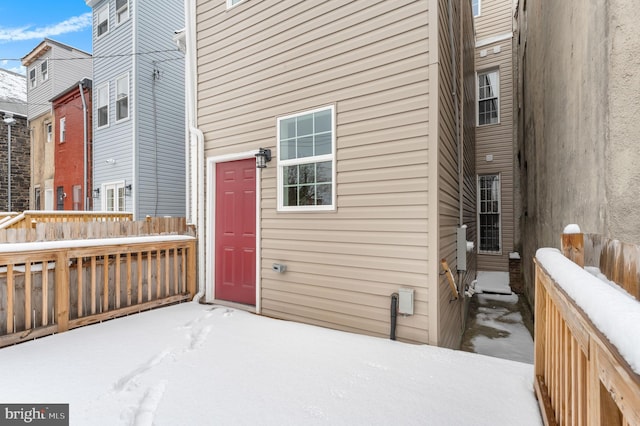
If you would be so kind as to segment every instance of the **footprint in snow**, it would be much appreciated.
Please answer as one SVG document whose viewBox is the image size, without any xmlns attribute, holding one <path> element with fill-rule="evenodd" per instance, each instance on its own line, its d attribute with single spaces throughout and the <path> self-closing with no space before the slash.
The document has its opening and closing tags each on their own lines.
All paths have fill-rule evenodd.
<svg viewBox="0 0 640 426">
<path fill-rule="evenodd" d="M 135 383 L 136 379 L 142 374 L 149 370 L 163 361 L 166 357 L 172 353 L 170 350 L 165 350 L 150 360 L 119 379 L 114 385 L 114 391 L 120 392 L 128 389 L 131 385 Z"/>
<path fill-rule="evenodd" d="M 161 401 L 166 388 L 167 381 L 163 381 L 148 389 L 139 404 L 134 418 L 133 425 L 138 426 L 149 426 L 153 425 L 154 416 Z"/>
<path fill-rule="evenodd" d="M 207 326 L 195 332 L 194 332 L 189 335 L 190 342 L 188 350 L 192 350 L 199 349 L 204 343 L 207 337 L 211 330 L 211 326 Z"/>
</svg>

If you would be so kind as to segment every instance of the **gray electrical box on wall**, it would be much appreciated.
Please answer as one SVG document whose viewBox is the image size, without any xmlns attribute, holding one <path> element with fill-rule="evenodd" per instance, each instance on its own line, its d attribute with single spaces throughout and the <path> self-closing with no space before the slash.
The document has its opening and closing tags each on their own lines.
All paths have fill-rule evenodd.
<svg viewBox="0 0 640 426">
<path fill-rule="evenodd" d="M 467 271 L 467 230 L 466 225 L 457 229 L 457 271 Z"/>
<path fill-rule="evenodd" d="M 398 313 L 405 315 L 413 315 L 414 311 L 414 289 L 400 288 L 398 292 L 399 299 L 398 302 Z"/>
</svg>

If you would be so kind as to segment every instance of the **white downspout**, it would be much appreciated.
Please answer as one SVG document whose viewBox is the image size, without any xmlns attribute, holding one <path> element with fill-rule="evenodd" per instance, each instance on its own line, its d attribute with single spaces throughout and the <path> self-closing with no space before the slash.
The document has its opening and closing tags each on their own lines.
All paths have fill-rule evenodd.
<svg viewBox="0 0 640 426">
<path fill-rule="evenodd" d="M 83 186 L 83 198 L 84 210 L 87 211 L 88 209 L 89 200 L 87 196 L 88 167 L 88 140 L 87 117 L 87 106 L 84 93 L 83 80 L 81 80 L 78 85 L 82 101 L 83 115 Z"/>
<path fill-rule="evenodd" d="M 204 191 L 204 136 L 202 132 L 197 126 L 197 70 L 196 21 L 196 9 L 195 0 L 185 0 L 185 11 L 186 27 L 185 31 L 186 43 L 185 80 L 187 115 L 189 134 L 187 144 L 187 158 L 190 159 L 191 165 L 189 177 L 191 200 L 187 200 L 187 204 L 192 203 L 195 196 L 196 200 L 195 205 L 188 209 L 190 214 L 189 221 L 196 224 L 196 233 L 198 240 L 198 260 L 197 265 L 198 291 L 193 300 L 198 301 L 204 296 L 205 276 L 205 244 L 206 234 L 205 230 Z"/>
</svg>

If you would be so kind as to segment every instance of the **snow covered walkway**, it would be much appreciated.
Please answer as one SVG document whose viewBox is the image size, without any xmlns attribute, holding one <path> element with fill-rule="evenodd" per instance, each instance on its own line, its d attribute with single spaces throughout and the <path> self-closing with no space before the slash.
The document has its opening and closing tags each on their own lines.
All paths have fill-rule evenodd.
<svg viewBox="0 0 640 426">
<path fill-rule="evenodd" d="M 69 403 L 71 425 L 210 425 L 214 424 L 291 425 L 325 424 L 338 425 L 412 424 L 419 425 L 540 425 L 541 421 L 533 390 L 533 367 L 527 364 L 434 347 L 413 345 L 262 317 L 222 307 L 186 303 L 78 329 L 0 350 L 0 363 L 4 372 L 0 389 L 0 403 Z"/>
</svg>

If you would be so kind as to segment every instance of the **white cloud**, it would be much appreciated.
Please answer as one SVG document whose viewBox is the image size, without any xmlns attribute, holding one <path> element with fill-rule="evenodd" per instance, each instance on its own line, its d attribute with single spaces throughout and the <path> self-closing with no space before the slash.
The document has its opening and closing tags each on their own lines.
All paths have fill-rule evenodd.
<svg viewBox="0 0 640 426">
<path fill-rule="evenodd" d="M 44 38 L 74 32 L 80 31 L 92 25 L 92 13 L 88 12 L 79 16 L 72 17 L 59 23 L 43 27 L 39 27 L 34 29 L 30 26 L 26 26 L 18 28 L 0 28 L 0 41 L 20 41 Z"/>
</svg>

